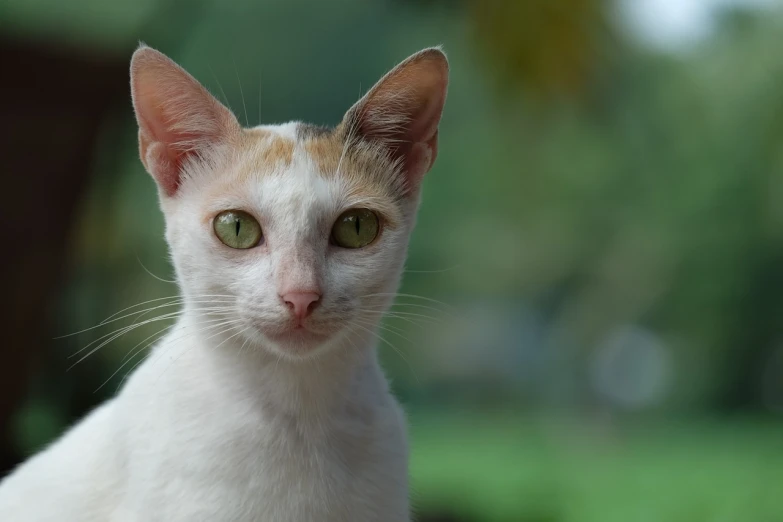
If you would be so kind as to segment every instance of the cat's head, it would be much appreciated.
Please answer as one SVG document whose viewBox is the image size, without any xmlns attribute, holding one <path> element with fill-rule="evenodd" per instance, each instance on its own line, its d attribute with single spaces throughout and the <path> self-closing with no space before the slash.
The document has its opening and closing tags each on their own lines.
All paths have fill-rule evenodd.
<svg viewBox="0 0 783 522">
<path fill-rule="evenodd" d="M 157 183 L 166 223 L 166 235 L 181 288 L 189 307 L 204 314 L 205 337 L 227 331 L 282 355 L 298 357 L 373 328 L 396 291 L 416 213 L 422 178 L 431 168 L 437 153 L 438 126 L 446 97 L 448 74 L 447 58 L 438 48 L 426 49 L 401 62 L 353 106 L 336 128 L 328 129 L 296 122 L 245 129 L 235 116 L 189 74 L 160 52 L 143 46 L 134 53 L 131 65 L 132 96 L 138 122 L 141 161 Z"/>
</svg>

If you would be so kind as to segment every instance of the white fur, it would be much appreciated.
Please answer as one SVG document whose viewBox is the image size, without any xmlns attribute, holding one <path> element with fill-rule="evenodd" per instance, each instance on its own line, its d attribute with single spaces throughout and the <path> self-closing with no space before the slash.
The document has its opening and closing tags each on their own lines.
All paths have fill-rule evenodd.
<svg viewBox="0 0 783 522">
<path fill-rule="evenodd" d="M 168 242 L 185 305 L 179 319 L 117 395 L 0 483 L 0 522 L 404 522 L 409 521 L 406 425 L 379 366 L 375 349 L 378 323 L 397 288 L 418 203 L 418 183 L 436 156 L 438 123 L 446 95 L 448 64 L 440 49 L 421 50 L 389 73 L 346 115 L 341 137 L 345 145 L 335 172 L 318 172 L 327 157 L 313 158 L 296 122 L 242 131 L 235 117 L 180 67 L 160 53 L 142 45 L 131 61 L 131 90 L 138 121 L 141 160 L 158 183 Z M 379 238 L 361 249 L 342 249 L 329 242 L 331 228 L 343 211 L 367 207 L 382 218 Z M 228 248 L 213 233 L 213 218 L 224 210 L 241 210 L 257 218 L 263 231 L 264 242 L 245 251 Z M 301 330 L 282 296 L 293 293 L 321 296 Z"/>
<path fill-rule="evenodd" d="M 298 144 L 290 167 L 269 166 L 269 171 L 243 177 L 234 171 L 247 159 L 218 150 L 204 163 L 191 163 L 176 197 L 162 199 L 171 253 L 186 305 L 179 320 L 113 399 L 99 407 L 48 448 L 29 460 L 0 484 L 0 521 L 27 522 L 198 522 L 334 522 L 408 522 L 407 447 L 404 418 L 379 367 L 375 350 L 377 322 L 397 287 L 417 202 L 400 209 L 399 225 L 385 229 L 376 243 L 359 250 L 344 250 L 328 243 L 330 228 L 341 212 L 355 204 L 348 177 L 320 175 L 312 158 Z M 211 217 L 222 210 L 239 208 L 255 215 L 264 230 L 264 245 L 248 250 L 232 250 L 219 242 L 212 231 Z M 291 316 L 279 296 L 283 290 L 314 287 L 323 295 L 307 326 L 323 337 L 275 341 L 269 336 L 284 328 Z M 280 136 L 294 136 L 293 124 L 279 127 Z M 219 328 L 220 319 L 235 321 Z"/>
</svg>

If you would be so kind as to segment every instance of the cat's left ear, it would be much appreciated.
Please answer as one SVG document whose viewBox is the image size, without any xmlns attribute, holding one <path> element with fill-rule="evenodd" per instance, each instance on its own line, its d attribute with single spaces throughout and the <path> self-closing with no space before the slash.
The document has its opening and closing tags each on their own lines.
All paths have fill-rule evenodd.
<svg viewBox="0 0 783 522">
<path fill-rule="evenodd" d="M 176 63 L 160 52 L 142 45 L 134 54 L 131 61 L 131 87 L 133 103 L 139 127 L 139 149 L 142 162 L 149 173 L 153 176 L 163 195 L 171 197 L 175 195 L 180 184 L 183 167 L 189 159 L 202 157 L 217 145 L 229 142 L 241 133 L 241 127 L 233 114 L 217 100 L 196 80 Z"/>
<path fill-rule="evenodd" d="M 415 190 L 423 177 L 431 168 L 437 156 L 438 142 L 438 128 L 447 94 L 449 66 L 446 56 L 440 48 L 427 48 L 407 58 L 388 73 L 358 102 L 347 112 L 342 125 L 347 136 L 357 135 L 361 138 L 382 145 L 389 153 L 392 159 L 401 163 L 408 187 Z"/>
</svg>

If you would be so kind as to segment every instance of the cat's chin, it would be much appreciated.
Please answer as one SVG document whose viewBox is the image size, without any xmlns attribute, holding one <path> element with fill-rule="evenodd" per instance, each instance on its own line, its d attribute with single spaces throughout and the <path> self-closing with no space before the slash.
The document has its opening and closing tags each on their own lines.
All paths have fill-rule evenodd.
<svg viewBox="0 0 783 522">
<path fill-rule="evenodd" d="M 327 344 L 331 336 L 321 333 L 319 333 L 304 327 L 296 327 L 281 331 L 269 332 L 265 332 L 264 336 L 273 343 L 275 349 L 284 354 L 296 357 L 309 356 L 319 348 Z"/>
</svg>

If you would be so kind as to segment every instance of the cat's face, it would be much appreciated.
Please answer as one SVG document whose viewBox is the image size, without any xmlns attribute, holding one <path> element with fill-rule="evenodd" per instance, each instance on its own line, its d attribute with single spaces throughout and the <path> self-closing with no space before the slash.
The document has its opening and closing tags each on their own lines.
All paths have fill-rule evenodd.
<svg viewBox="0 0 783 522">
<path fill-rule="evenodd" d="M 286 356 L 301 357 L 373 329 L 396 290 L 416 212 L 421 178 L 431 167 L 437 152 L 437 129 L 446 94 L 447 66 L 444 55 L 437 49 L 426 50 L 401 63 L 354 106 L 336 129 L 324 129 L 298 123 L 242 129 L 232 114 L 173 62 L 153 49 L 141 48 L 134 55 L 131 72 L 134 101 L 140 128 L 140 150 L 143 163 L 158 184 L 167 226 L 166 234 L 187 306 L 202 313 L 205 323 L 232 321 L 225 327 L 239 338 Z"/>
<path fill-rule="evenodd" d="M 199 303 L 199 296 L 232 296 L 200 300 L 202 308 L 214 305 L 231 306 L 242 321 L 235 326 L 246 336 L 285 353 L 307 351 L 340 334 L 371 327 L 396 287 L 413 219 L 415 195 L 406 194 L 400 184 L 387 182 L 394 179 L 392 165 L 366 151 L 364 163 L 356 152 L 347 154 L 336 172 L 344 141 L 331 134 L 307 137 L 306 127 L 294 124 L 241 131 L 241 145 L 209 168 L 194 168 L 178 189 L 178 198 L 163 201 L 167 219 L 167 236 L 184 293 Z M 377 169 L 375 180 L 362 169 Z M 338 233 L 344 245 L 338 244 Z"/>
</svg>

